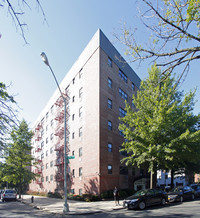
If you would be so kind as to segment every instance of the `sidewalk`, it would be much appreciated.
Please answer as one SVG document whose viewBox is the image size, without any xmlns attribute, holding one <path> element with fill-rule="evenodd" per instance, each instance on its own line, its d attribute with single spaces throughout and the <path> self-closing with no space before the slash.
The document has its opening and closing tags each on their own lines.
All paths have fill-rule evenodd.
<svg viewBox="0 0 200 218">
<path fill-rule="evenodd" d="M 81 214 L 90 214 L 103 212 L 123 209 L 123 203 L 121 200 L 119 206 L 116 206 L 114 200 L 112 201 L 106 201 L 88 202 L 69 200 L 68 199 L 69 210 L 68 214 L 80 215 Z M 18 200 L 22 202 L 38 209 L 40 209 L 51 213 L 62 214 L 63 214 L 64 199 L 51 198 L 39 196 L 34 196 L 34 201 L 35 202 L 31 203 L 31 195 L 23 195 L 21 199 Z"/>
</svg>

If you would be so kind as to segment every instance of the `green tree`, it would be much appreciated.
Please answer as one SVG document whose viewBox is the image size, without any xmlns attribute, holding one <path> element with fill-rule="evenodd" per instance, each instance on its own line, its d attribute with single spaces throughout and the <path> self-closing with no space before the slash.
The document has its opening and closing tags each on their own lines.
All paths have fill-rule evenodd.
<svg viewBox="0 0 200 218">
<path fill-rule="evenodd" d="M 13 110 L 13 106 L 16 106 L 16 103 L 12 95 L 8 94 L 7 88 L 5 84 L 0 82 L 0 156 L 4 155 L 3 154 L 3 152 L 6 148 L 7 144 L 7 140 L 11 131 L 12 127 L 18 122 L 16 116 L 17 112 L 14 108 Z"/>
<path fill-rule="evenodd" d="M 153 186 L 152 182 L 153 174 L 157 169 L 177 169 L 180 167 L 186 167 L 186 163 L 196 163 L 200 156 L 199 146 L 200 138 L 200 131 L 195 129 L 196 124 L 200 119 L 200 117 L 192 114 L 193 105 L 194 91 L 185 96 L 182 101 L 183 94 L 175 89 L 175 79 L 168 77 L 164 79 L 165 77 L 157 67 L 154 64 L 149 72 L 149 77 L 145 80 L 141 82 L 140 90 L 138 91 L 136 96 L 133 96 L 134 110 L 130 105 L 126 104 L 126 108 L 127 113 L 125 117 L 121 118 L 122 123 L 119 125 L 119 129 L 122 130 L 125 136 L 125 141 L 122 149 L 130 155 L 122 160 L 128 165 L 132 165 L 136 164 L 140 167 L 143 163 L 148 163 L 151 174 L 151 187 Z"/>
<path fill-rule="evenodd" d="M 11 133 L 11 139 L 12 141 L 8 150 L 8 154 L 6 158 L 5 159 L 5 163 L 3 167 L 2 174 L 3 177 L 2 180 L 11 183 L 15 184 L 19 191 L 19 198 L 21 198 L 21 194 L 24 187 L 29 184 L 31 180 L 35 177 L 35 174 L 30 171 L 30 167 L 32 163 L 33 158 L 31 154 L 31 139 L 33 135 L 33 132 L 29 130 L 28 126 L 25 120 L 22 120 L 22 121 L 19 126 L 19 127 L 14 128 L 12 132 Z"/>
<path fill-rule="evenodd" d="M 141 39 L 137 34 L 141 27 L 138 27 L 134 24 L 135 29 L 133 30 L 124 25 L 121 37 L 115 36 L 128 47 L 126 53 L 127 54 L 133 57 L 133 62 L 138 61 L 140 62 L 149 59 L 157 62 L 157 66 L 162 66 L 163 73 L 167 76 L 176 68 L 179 75 L 178 82 L 188 71 L 190 66 L 193 61 L 200 59 L 200 48 L 199 44 L 200 40 L 200 0 L 143 0 L 139 1 L 140 17 L 147 31 Z"/>
</svg>

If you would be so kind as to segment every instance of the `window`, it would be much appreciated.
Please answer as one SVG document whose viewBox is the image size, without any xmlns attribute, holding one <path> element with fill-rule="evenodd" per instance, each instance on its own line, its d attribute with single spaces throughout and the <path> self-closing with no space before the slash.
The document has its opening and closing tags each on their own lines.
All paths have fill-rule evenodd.
<svg viewBox="0 0 200 218">
<path fill-rule="evenodd" d="M 119 75 L 121 79 L 127 83 L 127 77 L 119 68 Z"/>
<path fill-rule="evenodd" d="M 72 151 L 72 156 L 76 155 L 75 154 L 75 151 Z"/>
<path fill-rule="evenodd" d="M 53 126 L 53 118 L 51 121 L 51 126 Z"/>
<path fill-rule="evenodd" d="M 46 139 L 46 144 L 48 144 L 48 136 Z"/>
<path fill-rule="evenodd" d="M 46 152 L 46 158 L 48 155 L 48 149 Z"/>
<path fill-rule="evenodd" d="M 123 131 L 121 130 L 119 130 L 119 135 L 124 137 Z"/>
<path fill-rule="evenodd" d="M 120 175 L 128 175 L 128 168 L 123 166 L 120 166 Z"/>
<path fill-rule="evenodd" d="M 83 167 L 79 168 L 79 177 L 82 176 L 82 168 Z"/>
<path fill-rule="evenodd" d="M 112 60 L 109 56 L 108 59 L 108 66 L 112 67 Z"/>
<path fill-rule="evenodd" d="M 54 153 L 53 152 L 53 147 L 51 147 L 50 150 L 50 154 Z"/>
<path fill-rule="evenodd" d="M 48 163 L 46 163 L 46 169 L 48 169 Z"/>
<path fill-rule="evenodd" d="M 45 158 L 44 157 L 44 153 L 41 154 L 41 159 Z"/>
<path fill-rule="evenodd" d="M 82 189 L 79 189 L 79 194 L 81 197 L 82 193 Z"/>
<path fill-rule="evenodd" d="M 81 68 L 79 72 L 79 79 L 83 78 L 82 77 L 83 72 L 82 71 L 83 68 Z"/>
<path fill-rule="evenodd" d="M 80 127 L 79 130 L 79 137 L 83 136 L 82 135 L 82 127 Z"/>
<path fill-rule="evenodd" d="M 79 150 L 79 157 L 83 156 L 82 155 L 82 147 L 80 147 Z"/>
<path fill-rule="evenodd" d="M 41 138 L 44 134 L 44 129 L 42 129 L 41 134 Z"/>
<path fill-rule="evenodd" d="M 121 151 L 122 147 L 120 145 L 119 148 L 120 155 L 122 155 L 126 157 L 128 156 L 127 152 L 122 150 Z"/>
<path fill-rule="evenodd" d="M 75 102 L 75 96 L 72 97 L 72 102 Z"/>
<path fill-rule="evenodd" d="M 53 140 L 53 132 L 50 136 L 50 140 Z"/>
<path fill-rule="evenodd" d="M 46 176 L 46 183 L 48 180 L 48 176 Z"/>
<path fill-rule="evenodd" d="M 108 121 L 108 130 L 112 130 L 112 122 L 110 121 Z"/>
<path fill-rule="evenodd" d="M 71 189 L 70 193 L 71 191 L 71 194 L 75 194 L 75 193 L 74 189 Z"/>
<path fill-rule="evenodd" d="M 54 110 L 54 104 L 51 108 L 51 114 L 53 114 Z"/>
<path fill-rule="evenodd" d="M 112 100 L 110 99 L 108 99 L 108 108 L 112 109 Z"/>
<path fill-rule="evenodd" d="M 132 88 L 133 92 L 135 89 L 135 85 L 136 84 L 132 83 Z"/>
<path fill-rule="evenodd" d="M 122 117 L 126 116 L 126 111 L 120 107 L 119 108 L 119 116 Z"/>
<path fill-rule="evenodd" d="M 42 165 L 41 168 L 42 172 L 44 169 L 44 165 Z"/>
<path fill-rule="evenodd" d="M 43 178 L 42 176 L 41 181 L 44 182 L 44 177 Z"/>
<path fill-rule="evenodd" d="M 79 93 L 79 98 L 82 98 L 83 92 L 83 88 L 80 88 Z"/>
<path fill-rule="evenodd" d="M 51 175 L 50 178 L 51 181 L 53 181 L 53 175 Z"/>
<path fill-rule="evenodd" d="M 53 161 L 50 162 L 50 167 L 53 167 Z"/>
<path fill-rule="evenodd" d="M 48 120 L 48 111 L 46 114 L 46 120 Z"/>
<path fill-rule="evenodd" d="M 48 124 L 46 127 L 46 133 L 48 130 Z"/>
<path fill-rule="evenodd" d="M 72 139 L 76 138 L 75 137 L 75 133 L 73 131 L 72 135 Z"/>
<path fill-rule="evenodd" d="M 112 88 L 112 81 L 109 77 L 108 79 L 108 87 L 111 88 Z"/>
<path fill-rule="evenodd" d="M 112 165 L 109 164 L 108 167 L 108 174 L 112 174 Z"/>
<path fill-rule="evenodd" d="M 75 169 L 73 169 L 72 172 L 72 176 L 75 177 Z"/>
<path fill-rule="evenodd" d="M 83 112 L 82 107 L 80 107 L 79 110 L 79 117 L 81 117 Z"/>
<path fill-rule="evenodd" d="M 41 121 L 41 125 L 45 124 L 44 123 L 44 119 L 45 119 L 44 117 Z"/>
<path fill-rule="evenodd" d="M 44 146 L 44 140 L 41 144 L 41 150 Z"/>
<path fill-rule="evenodd" d="M 75 78 L 73 78 L 72 83 L 75 84 Z"/>
<path fill-rule="evenodd" d="M 120 88 L 119 89 L 119 94 L 123 99 L 128 100 L 128 97 L 126 93 Z"/>
<path fill-rule="evenodd" d="M 72 120 L 76 119 L 75 118 L 75 114 L 72 115 Z"/>
<path fill-rule="evenodd" d="M 112 152 L 112 144 L 110 143 L 108 143 L 108 152 Z"/>
</svg>

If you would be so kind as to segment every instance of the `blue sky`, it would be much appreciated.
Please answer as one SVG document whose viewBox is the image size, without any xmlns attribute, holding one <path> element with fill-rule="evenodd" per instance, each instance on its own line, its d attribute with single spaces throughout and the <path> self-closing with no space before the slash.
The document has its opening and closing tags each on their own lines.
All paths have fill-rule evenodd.
<svg viewBox="0 0 200 218">
<path fill-rule="evenodd" d="M 145 30 L 137 17 L 137 6 L 133 0 L 120 1 L 112 0 L 103 0 L 99 1 L 95 0 L 67 0 L 52 1 L 42 0 L 40 1 L 45 12 L 48 24 L 44 22 L 42 14 L 38 9 L 36 3 L 32 1 L 31 10 L 27 9 L 23 19 L 28 25 L 28 27 L 25 32 L 29 45 L 25 45 L 19 30 L 17 32 L 13 22 L 8 13 L 6 8 L 0 8 L 0 32 L 2 36 L 0 39 L 0 71 L 1 81 L 7 84 L 12 83 L 12 87 L 9 88 L 9 92 L 15 94 L 15 98 L 20 108 L 20 119 L 24 118 L 32 126 L 40 112 L 44 107 L 56 88 L 55 82 L 48 68 L 42 61 L 39 54 L 43 51 L 47 54 L 49 61 L 56 75 L 58 82 L 61 82 L 64 77 L 73 64 L 77 59 L 98 28 L 101 28 L 104 33 L 122 55 L 126 58 L 123 54 L 125 49 L 120 43 L 117 43 L 113 33 L 118 33 L 122 23 L 126 22 L 128 26 L 140 28 L 141 35 L 146 34 Z M 200 77 L 199 68 L 196 62 L 183 85 L 180 87 L 186 92 L 197 87 L 196 98 L 197 102 L 195 107 L 194 114 L 199 113 L 200 101 L 200 84 L 199 86 Z M 148 63 L 139 68 L 137 63 L 129 65 L 134 69 L 141 79 L 147 78 L 147 71 Z"/>
</svg>

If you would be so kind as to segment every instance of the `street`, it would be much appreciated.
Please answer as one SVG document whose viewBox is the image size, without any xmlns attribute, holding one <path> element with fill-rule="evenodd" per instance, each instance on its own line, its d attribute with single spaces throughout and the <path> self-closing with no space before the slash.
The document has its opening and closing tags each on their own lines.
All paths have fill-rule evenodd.
<svg viewBox="0 0 200 218">
<path fill-rule="evenodd" d="M 183 217 L 190 218 L 195 217 L 200 217 L 200 200 L 194 200 L 196 201 L 191 201 L 180 203 L 174 203 L 168 204 L 164 207 L 160 206 L 152 207 L 146 209 L 142 211 L 140 210 L 126 210 L 128 209 L 114 210 L 109 212 L 105 212 L 93 214 L 84 214 L 80 215 L 76 214 L 72 215 L 63 215 L 50 213 L 40 210 L 34 208 L 20 202 L 0 202 L 0 217 L 21 217 L 19 218 L 28 217 L 53 217 L 57 218 L 64 217 L 71 217 L 94 218 L 92 217 L 100 218 L 125 217 L 161 217 L 165 218 L 169 217 L 173 218 L 178 217 Z"/>
<path fill-rule="evenodd" d="M 37 217 L 47 218 L 48 217 L 53 217 L 58 218 L 63 216 L 47 213 L 49 212 L 44 212 L 40 210 L 34 208 L 20 202 L 11 201 L 7 202 L 4 202 L 0 201 L 0 217 L 4 217 L 8 218 L 13 217 L 18 218 Z"/>
</svg>

